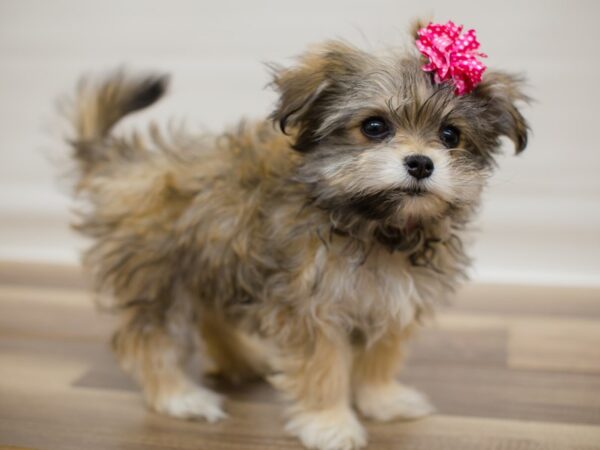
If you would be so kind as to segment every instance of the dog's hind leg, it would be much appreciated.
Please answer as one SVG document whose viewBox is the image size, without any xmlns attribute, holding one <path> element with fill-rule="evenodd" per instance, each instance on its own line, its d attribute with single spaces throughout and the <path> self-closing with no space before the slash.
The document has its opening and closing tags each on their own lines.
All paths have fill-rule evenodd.
<svg viewBox="0 0 600 450">
<path fill-rule="evenodd" d="M 194 313 L 184 297 L 164 304 L 142 300 L 129 305 L 123 315 L 123 322 L 113 338 L 113 346 L 122 367 L 136 379 L 142 388 L 146 401 L 151 408 L 161 413 L 185 419 L 201 418 L 214 422 L 226 416 L 222 409 L 222 400 L 220 396 L 199 384 L 186 370 L 189 360 L 197 350 L 195 343 L 197 330 L 197 325 L 193 319 Z"/>
<path fill-rule="evenodd" d="M 208 373 L 226 378 L 231 382 L 236 383 L 246 380 L 258 379 L 269 371 L 269 350 L 265 343 L 240 331 L 234 324 L 230 323 L 220 314 L 213 311 L 204 310 L 201 319 L 201 334 L 204 348 L 213 365 Z"/>
</svg>

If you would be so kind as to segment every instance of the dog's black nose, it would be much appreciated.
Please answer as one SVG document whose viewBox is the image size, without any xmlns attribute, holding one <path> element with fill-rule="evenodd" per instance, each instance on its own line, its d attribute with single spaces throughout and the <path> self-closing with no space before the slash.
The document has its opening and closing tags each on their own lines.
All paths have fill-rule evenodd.
<svg viewBox="0 0 600 450">
<path fill-rule="evenodd" d="M 413 177 L 417 179 L 421 179 L 429 177 L 433 173 L 434 169 L 434 165 L 432 160 L 428 157 L 423 155 L 411 155 L 404 158 L 404 163 L 406 167 L 409 174 Z"/>
</svg>

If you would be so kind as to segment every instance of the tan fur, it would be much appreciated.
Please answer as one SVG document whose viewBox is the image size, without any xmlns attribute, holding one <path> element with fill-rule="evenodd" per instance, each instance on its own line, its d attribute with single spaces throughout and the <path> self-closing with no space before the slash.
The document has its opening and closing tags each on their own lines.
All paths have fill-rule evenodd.
<svg viewBox="0 0 600 450">
<path fill-rule="evenodd" d="M 212 370 L 205 370 L 205 373 L 210 373 L 224 377 L 236 383 L 246 380 L 256 378 L 269 372 L 269 356 L 262 342 L 238 330 L 217 312 L 204 310 L 200 319 L 200 333 L 208 356 L 213 364 Z"/>
<path fill-rule="evenodd" d="M 298 402 L 298 407 L 314 410 L 326 409 L 340 406 L 347 406 L 350 392 L 350 369 L 352 362 L 352 352 L 347 338 L 337 330 L 327 327 L 314 331 L 313 336 L 305 336 L 305 345 L 286 349 L 286 354 L 280 356 L 279 366 L 283 368 L 283 374 L 272 376 L 272 381 L 292 398 Z"/>
<path fill-rule="evenodd" d="M 353 382 L 356 387 L 362 384 L 385 384 L 395 380 L 404 356 L 404 347 L 407 341 L 415 331 L 416 325 L 413 324 L 401 330 L 392 330 L 382 337 L 370 347 L 361 347 L 358 351 L 354 361 L 353 374 Z"/>
<path fill-rule="evenodd" d="M 432 413 L 434 409 L 423 395 L 417 391 L 399 383 L 397 379 L 398 372 L 404 356 L 406 343 L 415 330 L 414 324 L 402 330 L 397 329 L 389 331 L 371 346 L 359 348 L 354 360 L 353 373 L 353 396 L 356 407 L 364 416 L 374 420 L 385 421 L 396 419 L 416 419 Z"/>
<path fill-rule="evenodd" d="M 155 313 L 148 308 L 138 308 L 133 306 L 122 315 L 122 323 L 121 330 L 113 336 L 113 348 L 123 368 L 134 376 L 141 384 L 148 402 L 154 407 L 158 409 L 165 398 L 188 388 L 193 382 L 185 372 L 185 366 L 193 350 L 193 339 L 189 334 L 185 310 L 188 306 L 179 302 L 170 310 L 170 327 L 165 327 Z"/>
<path fill-rule="evenodd" d="M 380 420 L 421 417 L 433 410 L 421 394 L 395 381 L 404 343 L 420 317 L 432 311 L 461 282 L 468 260 L 461 242 L 477 205 L 502 134 L 510 137 L 520 151 L 526 142 L 527 125 L 513 103 L 521 98 L 517 79 L 494 73 L 473 93 L 458 99 L 450 86 L 436 86 L 421 69 L 418 55 L 397 53 L 377 57 L 340 42 L 329 42 L 308 52 L 294 68 L 276 70 L 273 82 L 281 97 L 271 118 L 283 128 L 279 130 L 269 120 L 243 124 L 221 135 L 190 136 L 184 133 L 163 134 L 154 124 L 146 135 L 116 136 L 110 129 L 124 115 L 154 103 L 165 90 L 165 77 L 132 78 L 120 73 L 99 84 L 83 84 L 75 107 L 73 149 L 80 168 L 76 189 L 80 203 L 78 229 L 95 240 L 83 260 L 94 276 L 103 305 L 121 314 L 122 321 L 113 344 L 122 367 L 137 379 L 151 408 L 180 417 L 216 420 L 223 417 L 220 398 L 200 385 L 199 374 L 190 370 L 190 361 L 200 354 L 213 362 L 214 370 L 235 380 L 260 375 L 269 379 L 293 401 L 288 429 L 306 445 L 324 450 L 346 450 L 364 446 L 367 438 L 352 409 L 353 401 L 364 416 Z M 382 142 L 371 142 L 361 131 L 361 122 L 372 115 L 383 116 L 394 126 L 394 135 Z M 436 165 L 433 177 L 417 182 L 405 173 L 404 159 L 411 154 L 427 155 Z M 438 129 L 449 117 L 462 131 L 460 146 L 451 150 L 441 146 Z"/>
</svg>

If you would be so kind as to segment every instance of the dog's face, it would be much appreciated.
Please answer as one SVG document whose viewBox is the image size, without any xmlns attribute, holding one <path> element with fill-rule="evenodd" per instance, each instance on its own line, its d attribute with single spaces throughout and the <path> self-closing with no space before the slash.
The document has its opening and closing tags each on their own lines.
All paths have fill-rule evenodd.
<svg viewBox="0 0 600 450">
<path fill-rule="evenodd" d="M 499 146 L 501 136 L 508 136 L 515 144 L 517 153 L 525 148 L 527 140 L 527 125 L 514 103 L 527 98 L 520 92 L 520 79 L 503 73 L 487 73 L 483 81 L 471 94 L 456 96 L 451 85 L 435 85 L 430 75 L 421 69 L 423 62 L 417 54 L 391 53 L 375 56 L 340 42 L 330 42 L 305 54 L 297 66 L 277 71 L 274 83 L 280 94 L 280 101 L 273 115 L 283 130 L 291 133 L 295 143 L 294 148 L 304 155 L 299 177 L 311 186 L 315 201 L 323 207 L 351 212 L 365 218 L 400 227 L 404 225 L 442 216 L 457 207 L 476 204 L 487 175 L 493 166 L 493 157 Z"/>
</svg>

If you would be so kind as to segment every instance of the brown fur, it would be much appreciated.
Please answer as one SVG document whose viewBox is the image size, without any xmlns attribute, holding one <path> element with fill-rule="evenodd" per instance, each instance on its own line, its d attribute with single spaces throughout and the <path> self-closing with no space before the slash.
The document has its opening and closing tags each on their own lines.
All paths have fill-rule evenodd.
<svg viewBox="0 0 600 450">
<path fill-rule="evenodd" d="M 382 337 L 370 348 L 360 348 L 358 351 L 354 361 L 353 379 L 357 386 L 364 384 L 386 384 L 392 382 L 396 377 L 403 359 L 404 353 L 404 346 L 410 336 L 414 331 L 415 325 L 411 325 L 401 330 L 397 329 L 391 330 Z"/>
<path fill-rule="evenodd" d="M 430 411 L 423 397 L 394 381 L 403 344 L 418 318 L 444 299 L 462 279 L 468 260 L 461 243 L 503 135 L 512 139 L 518 152 L 526 146 L 527 125 L 514 103 L 524 98 L 517 77 L 491 71 L 474 93 L 456 98 L 450 85 L 435 85 L 422 69 L 418 55 L 395 52 L 374 56 L 342 42 L 329 42 L 306 53 L 295 67 L 275 70 L 274 84 L 281 97 L 271 118 L 280 125 L 281 132 L 269 122 L 245 123 L 219 136 L 164 135 L 153 125 L 148 135 L 116 136 L 110 129 L 122 116 L 155 102 L 166 89 L 164 77 L 131 78 L 119 73 L 97 85 L 82 83 L 76 104 L 73 149 L 81 170 L 76 190 L 82 203 L 77 229 L 95 240 L 84 260 L 95 276 L 97 290 L 124 319 L 113 341 L 120 363 L 139 381 L 152 408 L 181 417 L 222 418 L 217 397 L 199 386 L 197 376 L 186 371 L 188 360 L 204 347 L 219 372 L 235 378 L 265 375 L 295 401 L 288 428 L 307 445 L 323 449 L 348 449 L 362 446 L 366 438 L 351 409 L 353 392 L 360 411 L 373 418 L 417 417 Z M 440 177 L 426 181 L 422 193 L 414 195 L 415 182 L 405 176 L 401 158 L 414 153 L 428 155 L 435 163 Z M 372 115 L 387 117 L 395 132 L 386 142 L 373 143 L 360 132 L 360 122 Z M 445 150 L 438 140 L 438 129 L 448 122 L 462 131 L 459 148 Z M 376 398 L 382 402 L 381 412 L 372 401 Z"/>
</svg>

